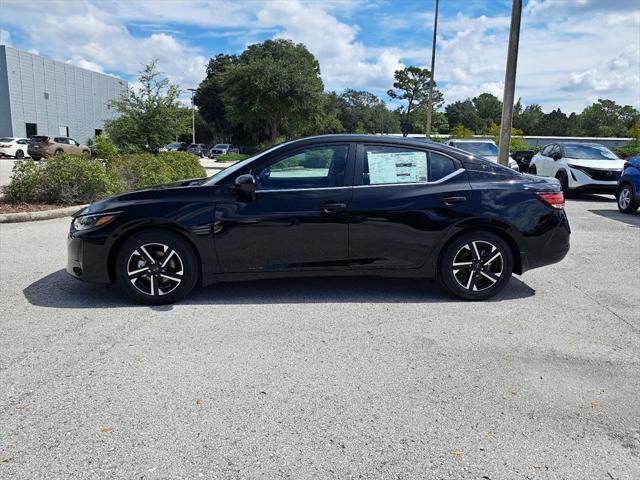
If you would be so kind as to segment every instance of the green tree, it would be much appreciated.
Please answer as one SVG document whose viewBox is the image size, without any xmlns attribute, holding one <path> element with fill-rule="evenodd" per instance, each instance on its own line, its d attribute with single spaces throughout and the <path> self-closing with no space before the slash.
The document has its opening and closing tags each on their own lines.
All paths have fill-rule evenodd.
<svg viewBox="0 0 640 480">
<path fill-rule="evenodd" d="M 502 114 L 502 102 L 495 96 L 489 93 L 483 93 L 472 99 L 472 101 L 480 118 L 482 119 L 483 123 L 482 129 L 486 130 L 491 123 L 500 123 Z"/>
<path fill-rule="evenodd" d="M 238 57 L 235 55 L 219 54 L 215 57 L 210 59 L 206 73 L 206 77 L 200 84 L 194 95 L 194 103 L 198 106 L 198 110 L 204 122 L 208 124 L 214 134 L 218 134 L 223 136 L 232 132 L 233 128 L 227 114 L 225 105 L 222 94 L 224 90 L 223 83 L 224 73 L 233 68 L 238 64 Z"/>
<path fill-rule="evenodd" d="M 453 128 L 450 133 L 450 138 L 463 139 L 472 138 L 474 132 L 463 125 L 459 124 Z"/>
<path fill-rule="evenodd" d="M 624 106 L 618 105 L 615 101 L 606 99 L 599 99 L 599 101 L 584 109 L 577 118 L 578 130 L 581 136 L 598 136 L 605 137 L 620 136 L 625 136 L 634 123 L 640 119 L 640 112 L 631 106 L 628 105 Z"/>
<path fill-rule="evenodd" d="M 540 127 L 544 119 L 544 113 L 540 105 L 536 104 L 526 106 L 519 115 L 514 115 L 513 122 L 513 127 L 522 130 L 527 135 L 539 135 Z"/>
<path fill-rule="evenodd" d="M 301 124 L 316 122 L 323 102 L 323 85 L 320 75 L 319 63 L 303 44 L 295 44 L 289 40 L 277 39 L 249 46 L 239 57 L 237 65 L 228 69 L 222 74 L 223 98 L 230 121 L 248 126 L 257 126 L 268 124 L 271 142 L 275 142 L 281 131 L 294 122 Z"/>
<path fill-rule="evenodd" d="M 120 114 L 118 118 L 106 122 L 105 129 L 112 140 L 118 145 L 122 146 L 127 150 L 144 150 L 155 152 L 161 147 L 171 141 L 181 132 L 181 120 L 179 96 L 180 92 L 179 88 L 171 83 L 158 69 L 157 61 L 154 60 L 143 68 L 138 78 L 139 88 L 130 87 L 120 99 L 109 102 L 110 106 Z"/>
<path fill-rule="evenodd" d="M 393 85 L 394 88 L 387 91 L 388 96 L 394 99 L 406 101 L 407 105 L 401 109 L 402 119 L 402 123 L 401 127 L 403 136 L 407 136 L 412 124 L 412 116 L 417 108 L 424 106 L 428 98 L 428 90 L 431 77 L 431 73 L 429 70 L 414 66 L 410 66 L 400 70 L 395 71 L 395 81 Z M 435 88 L 433 91 L 433 105 L 434 111 L 442 105 L 444 101 L 444 97 L 442 93 Z"/>
<path fill-rule="evenodd" d="M 387 108 L 385 104 L 375 95 L 369 92 L 348 89 L 340 95 L 341 102 L 339 118 L 346 131 L 356 133 L 387 133 L 398 132 L 400 129 L 400 125 L 395 114 Z"/>
<path fill-rule="evenodd" d="M 445 113 L 449 126 L 453 128 L 461 125 L 473 132 L 479 132 L 482 128 L 483 123 L 474 104 L 470 99 L 465 99 L 467 100 L 453 102 L 445 107 Z"/>
</svg>

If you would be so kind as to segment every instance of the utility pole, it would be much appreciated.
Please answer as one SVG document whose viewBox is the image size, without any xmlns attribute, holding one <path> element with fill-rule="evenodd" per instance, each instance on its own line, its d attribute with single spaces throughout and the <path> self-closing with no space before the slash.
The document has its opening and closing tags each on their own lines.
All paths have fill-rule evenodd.
<svg viewBox="0 0 640 480">
<path fill-rule="evenodd" d="M 501 165 L 508 166 L 509 149 L 510 143 L 515 87 L 520 28 L 521 20 L 522 0 L 513 0 L 511 21 L 506 69 L 504 87 L 503 101 L 499 145 L 499 150 L 498 161 Z"/>
<path fill-rule="evenodd" d="M 191 92 L 192 112 L 192 143 L 195 144 L 195 112 L 194 95 L 197 90 L 197 89 L 190 88 L 186 90 L 188 90 Z"/>
<path fill-rule="evenodd" d="M 433 92 L 434 82 L 435 60 L 438 17 L 439 5 L 439 0 L 436 0 L 435 7 L 435 13 L 432 48 L 431 63 L 431 75 L 429 87 L 426 128 L 426 138 L 431 138 L 432 115 L 433 111 Z"/>
</svg>

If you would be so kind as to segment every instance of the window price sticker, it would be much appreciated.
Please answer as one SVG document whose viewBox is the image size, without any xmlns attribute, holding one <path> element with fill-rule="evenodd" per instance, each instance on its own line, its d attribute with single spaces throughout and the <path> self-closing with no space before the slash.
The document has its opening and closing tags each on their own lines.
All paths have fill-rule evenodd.
<svg viewBox="0 0 640 480">
<path fill-rule="evenodd" d="M 369 184 L 373 185 L 378 184 L 410 183 L 413 182 L 427 182 L 428 176 L 427 156 L 426 152 L 421 152 L 417 151 L 413 152 L 367 152 L 367 158 L 369 169 Z"/>
</svg>

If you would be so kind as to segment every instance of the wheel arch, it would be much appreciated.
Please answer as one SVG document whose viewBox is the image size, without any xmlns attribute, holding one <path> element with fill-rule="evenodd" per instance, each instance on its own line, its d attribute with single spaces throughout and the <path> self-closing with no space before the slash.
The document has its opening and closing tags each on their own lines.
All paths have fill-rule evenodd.
<svg viewBox="0 0 640 480">
<path fill-rule="evenodd" d="M 134 235 L 141 232 L 150 231 L 159 231 L 176 235 L 186 242 L 192 250 L 197 259 L 198 265 L 198 282 L 202 282 L 203 266 L 203 261 L 199 250 L 195 244 L 185 231 L 174 225 L 166 223 L 160 223 L 158 224 L 151 224 L 139 225 L 127 230 L 118 237 L 111 246 L 109 251 L 107 263 L 109 279 L 112 284 L 115 280 L 115 266 L 117 255 L 119 250 L 126 241 Z"/>
<path fill-rule="evenodd" d="M 439 273 L 439 268 L 441 260 L 445 253 L 447 247 L 454 241 L 461 236 L 473 232 L 486 232 L 495 234 L 505 241 L 511 250 L 513 257 L 513 272 L 519 275 L 523 273 L 523 266 L 521 252 L 519 247 L 516 241 L 510 233 L 505 229 L 494 224 L 477 224 L 475 225 L 465 226 L 446 239 L 439 250 L 435 267 L 436 277 Z"/>
</svg>

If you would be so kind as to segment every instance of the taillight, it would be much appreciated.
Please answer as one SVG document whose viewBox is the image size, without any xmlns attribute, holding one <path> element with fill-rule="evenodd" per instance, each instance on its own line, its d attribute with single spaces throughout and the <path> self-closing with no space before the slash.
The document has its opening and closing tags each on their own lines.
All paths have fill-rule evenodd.
<svg viewBox="0 0 640 480">
<path fill-rule="evenodd" d="M 565 202 L 564 194 L 561 192 L 556 193 L 538 193 L 537 196 L 538 198 L 551 207 L 557 209 L 563 209 Z"/>
<path fill-rule="evenodd" d="M 2 144 L 1 143 L 0 148 L 9 148 L 12 146 L 9 144 Z"/>
</svg>

